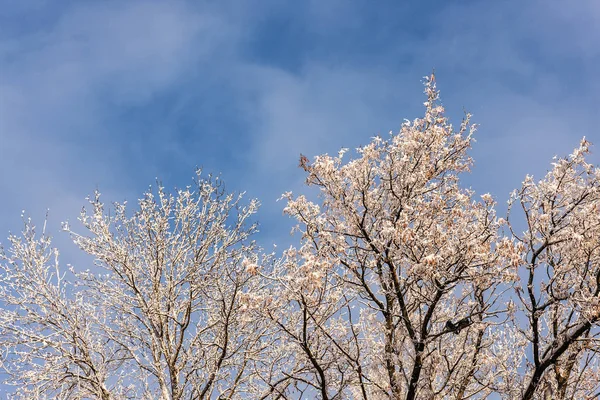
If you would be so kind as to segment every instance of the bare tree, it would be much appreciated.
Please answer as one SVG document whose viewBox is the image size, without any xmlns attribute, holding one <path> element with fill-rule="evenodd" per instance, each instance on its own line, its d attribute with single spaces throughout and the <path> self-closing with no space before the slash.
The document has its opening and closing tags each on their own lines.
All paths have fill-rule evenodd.
<svg viewBox="0 0 600 400">
<path fill-rule="evenodd" d="M 473 130 L 468 113 L 457 133 L 448 122 L 432 77 L 426 83 L 426 117 L 404 124 L 399 134 L 384 139 L 377 137 L 358 151 L 360 157 L 345 162 L 343 149 L 337 157 L 317 156 L 313 162 L 301 155 L 300 166 L 308 173 L 307 183 L 320 189 L 318 202 L 286 193 L 286 212 L 297 219 L 303 245 L 288 250 L 283 261 L 276 263 L 265 277 L 274 282 L 271 294 L 279 299 L 264 309 L 287 351 L 272 353 L 281 362 L 276 373 L 266 375 L 270 393 L 298 398 L 308 391 L 318 398 L 406 399 L 485 398 L 493 392 L 507 398 L 597 398 L 599 391 L 598 343 L 600 312 L 600 229 L 600 171 L 584 160 L 590 144 L 585 139 L 569 158 L 557 160 L 545 179 L 536 184 L 529 176 L 509 204 L 519 203 L 523 215 L 496 220 L 493 198 L 486 193 L 477 202 L 472 191 L 460 188 L 459 174 L 468 170 L 472 163 L 468 156 Z M 523 235 L 514 233 L 515 219 L 521 216 L 528 229 Z M 509 226 L 508 237 L 497 234 L 501 225 Z M 515 296 L 505 289 L 512 287 L 517 291 Z M 516 307 L 513 300 L 520 300 L 522 307 Z"/>
<path fill-rule="evenodd" d="M 57 398 L 70 399 L 78 396 L 108 399 L 113 398 L 108 380 L 110 375 L 123 363 L 123 353 L 102 335 L 94 306 L 86 300 L 84 294 L 65 279 L 65 273 L 58 264 L 58 250 L 51 248 L 50 239 L 43 228 L 39 238 L 30 220 L 26 219 L 22 237 L 9 236 L 10 249 L 0 251 L 0 257 L 3 261 L 0 290 L 0 343 L 2 351 L 2 369 L 9 377 L 9 383 L 19 388 L 17 395 L 21 398 Z M 119 385 L 119 378 L 115 375 L 115 385 Z"/>
<path fill-rule="evenodd" d="M 600 170 L 585 161 L 585 157 L 589 150 L 589 143 L 584 139 L 579 147 L 567 158 L 556 160 L 545 178 L 536 183 L 532 176 L 527 176 L 521 188 L 513 193 L 511 200 L 511 211 L 517 205 L 526 222 L 527 230 L 521 234 L 511 228 L 512 235 L 520 250 L 520 263 L 523 267 L 521 284 L 517 292 L 529 325 L 521 330 L 532 359 L 527 361 L 527 371 L 519 397 L 527 400 L 537 398 L 541 386 L 549 387 L 554 399 L 581 398 L 595 398 L 600 388 L 600 371 L 598 361 L 598 346 L 600 314 Z"/>
<path fill-rule="evenodd" d="M 22 388 L 20 394 L 26 398 L 64 394 L 69 398 L 95 397 L 104 399 L 115 398 L 210 399 L 216 394 L 226 398 L 239 397 L 245 390 L 254 353 L 260 352 L 262 327 L 257 322 L 244 317 L 240 310 L 245 295 L 253 290 L 255 273 L 249 266 L 257 262 L 256 248 L 250 238 L 256 227 L 248 221 L 257 208 L 255 200 L 243 207 L 240 196 L 225 193 L 217 179 L 203 179 L 199 172 L 194 185 L 170 196 L 160 185 L 155 192 L 149 191 L 139 200 L 138 209 L 129 217 L 124 204 L 115 203 L 112 212 L 106 212 L 98 192 L 90 200 L 90 211 L 83 210 L 80 219 L 88 233 L 79 235 L 66 226 L 79 248 L 96 258 L 97 268 L 91 272 L 75 273 L 76 286 L 66 282 L 57 261 L 50 266 L 50 242 L 47 236 L 36 239 L 32 225 L 27 222 L 23 238 L 11 237 L 12 248 L 3 257 L 7 262 L 2 271 L 4 305 L 0 328 L 5 368 Z"/>
<path fill-rule="evenodd" d="M 495 373 L 490 355 L 495 336 L 490 327 L 498 323 L 498 284 L 513 279 L 493 250 L 498 225 L 491 196 L 483 194 L 482 201 L 475 201 L 473 192 L 459 188 L 459 174 L 469 169 L 471 161 L 466 152 L 471 146 L 473 130 L 467 115 L 458 131 L 454 131 L 443 113 L 432 76 L 426 83 L 427 100 L 425 117 L 403 125 L 400 133 L 385 140 L 378 137 L 358 150 L 359 158 L 343 163 L 344 149 L 337 157 L 319 156 L 311 164 L 306 157 L 301 157 L 301 166 L 308 174 L 307 183 L 320 189 L 319 204 L 288 194 L 286 212 L 298 219 L 303 245 L 298 249 L 291 249 L 270 278 L 280 282 L 277 292 L 286 297 L 287 303 L 270 310 L 269 315 L 285 339 L 295 344 L 295 361 L 284 375 L 310 386 L 324 399 L 347 398 L 389 398 L 394 399 L 465 398 L 485 395 L 493 390 Z M 270 384 L 290 385 L 283 377 Z"/>
</svg>

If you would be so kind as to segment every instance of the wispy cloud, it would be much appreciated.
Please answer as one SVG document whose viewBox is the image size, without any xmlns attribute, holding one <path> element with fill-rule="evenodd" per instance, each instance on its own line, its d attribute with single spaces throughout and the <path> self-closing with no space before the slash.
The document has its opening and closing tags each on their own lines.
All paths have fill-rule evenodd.
<svg viewBox="0 0 600 400">
<path fill-rule="evenodd" d="M 214 172 L 223 171 L 228 187 L 259 197 L 264 205 L 261 216 L 267 241 L 275 241 L 288 231 L 290 222 L 280 217 L 282 205 L 273 202 L 284 190 L 299 190 L 304 176 L 296 168 L 299 153 L 312 155 L 365 144 L 371 136 L 397 130 L 403 119 L 421 115 L 420 78 L 435 68 L 443 100 L 458 124 L 464 106 L 481 126 L 474 154 L 477 168 L 465 181 L 480 191 L 490 191 L 502 200 L 527 172 L 542 174 L 554 154 L 567 154 L 585 134 L 600 146 L 594 113 L 600 108 L 600 79 L 593 72 L 599 60 L 597 3 L 590 0 L 564 6 L 565 2 L 470 2 L 415 5 L 383 3 L 377 8 L 366 2 L 312 2 L 290 5 L 270 1 L 250 6 L 243 2 L 202 3 L 137 1 L 129 2 L 38 2 L 20 10 L 10 3 L 2 5 L 3 27 L 0 31 L 0 165 L 3 196 L 0 202 L 0 230 L 14 229 L 22 207 L 40 215 L 47 206 L 57 219 L 74 218 L 86 194 L 98 186 L 110 200 L 134 199 L 158 175 L 169 186 L 186 184 L 196 164 Z"/>
<path fill-rule="evenodd" d="M 15 209 L 26 208 L 34 211 L 50 206 L 53 215 L 73 215 L 82 203 L 84 193 L 89 193 L 98 183 L 108 191 L 126 192 L 134 174 L 122 173 L 126 167 L 132 168 L 128 157 L 136 152 L 136 143 L 145 140 L 142 134 L 113 126 L 124 108 L 143 105 L 182 79 L 193 60 L 211 53 L 222 38 L 219 22 L 211 17 L 188 13 L 185 8 L 157 3 L 127 2 L 116 9 L 108 3 L 93 3 L 68 6 L 53 21 L 42 27 L 32 26 L 30 30 L 0 41 L 0 143 L 0 168 L 4 171 L 1 184 L 4 192 L 10 194 L 2 200 L 2 215 L 15 214 Z"/>
</svg>

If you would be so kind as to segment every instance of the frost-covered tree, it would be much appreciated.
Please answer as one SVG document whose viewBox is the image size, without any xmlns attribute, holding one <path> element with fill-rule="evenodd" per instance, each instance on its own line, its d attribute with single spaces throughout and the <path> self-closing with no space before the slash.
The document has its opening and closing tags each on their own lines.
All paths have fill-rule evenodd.
<svg viewBox="0 0 600 400">
<path fill-rule="evenodd" d="M 504 310 L 498 303 L 499 283 L 513 279 L 494 250 L 498 227 L 491 195 L 475 198 L 474 193 L 459 186 L 459 174 L 469 170 L 471 160 L 468 155 L 474 130 L 468 114 L 458 130 L 454 130 L 444 114 L 432 76 L 426 83 L 425 118 L 404 123 L 400 132 L 385 139 L 377 137 L 359 150 L 359 158 L 344 162 L 344 149 L 337 157 L 319 156 L 312 162 L 302 156 L 300 165 L 308 174 L 307 183 L 320 189 L 320 201 L 312 202 L 303 196 L 284 195 L 288 201 L 285 211 L 297 219 L 302 237 L 302 247 L 289 249 L 284 260 L 270 274 L 282 298 L 269 313 L 283 339 L 291 343 L 294 361 L 288 359 L 288 369 L 280 371 L 290 379 L 275 377 L 269 384 L 283 386 L 294 380 L 310 387 L 323 398 L 401 399 L 466 398 L 493 392 L 497 382 L 492 353 L 497 334 L 491 328 L 501 322 L 497 315 Z"/>
<path fill-rule="evenodd" d="M 486 398 L 493 393 L 508 399 L 590 399 L 599 396 L 600 368 L 598 363 L 600 307 L 600 171 L 584 160 L 590 145 L 585 139 L 569 158 L 557 160 L 546 177 L 537 184 L 528 176 L 520 189 L 511 196 L 508 219 L 496 218 L 494 201 L 488 193 L 478 197 L 460 186 L 460 173 L 468 171 L 472 163 L 468 155 L 474 129 L 467 114 L 459 129 L 455 131 L 444 115 L 433 76 L 426 81 L 425 117 L 403 124 L 401 131 L 386 138 L 376 137 L 351 160 L 344 160 L 345 148 L 336 157 L 321 155 L 312 161 L 301 155 L 300 166 L 307 172 L 307 184 L 320 190 L 316 202 L 287 192 L 285 212 L 297 219 L 302 245 L 291 248 L 266 274 L 273 284 L 269 297 L 278 299 L 264 309 L 284 347 L 272 353 L 279 363 L 274 373 L 263 375 L 271 393 L 302 397 L 306 392 L 324 399 L 350 398 L 373 399 L 453 399 Z M 518 202 L 521 214 L 512 210 Z M 521 235 L 516 227 L 527 228 Z"/>
<path fill-rule="evenodd" d="M 510 223 L 514 212 L 525 220 L 527 229 L 522 233 L 515 232 L 509 224 L 517 249 L 515 265 L 520 265 L 522 278 L 516 291 L 528 324 L 519 324 L 525 346 L 522 350 L 522 356 L 532 354 L 527 359 L 522 387 L 513 396 L 529 400 L 537 397 L 541 387 L 548 391 L 553 399 L 591 399 L 600 396 L 600 366 L 598 358 L 600 332 L 599 328 L 600 316 L 600 170 L 586 161 L 590 143 L 583 139 L 579 147 L 567 158 L 557 159 L 545 178 L 536 183 L 532 176 L 527 176 L 520 189 L 514 192 L 510 201 Z"/>
<path fill-rule="evenodd" d="M 86 233 L 78 233 L 65 226 L 77 245 L 96 260 L 96 268 L 86 272 L 73 272 L 69 282 L 45 231 L 38 237 L 30 221 L 26 221 L 23 236 L 10 236 L 10 248 L 2 252 L 0 299 L 0 345 L 3 352 L 2 366 L 22 398 L 83 398 L 210 399 L 217 395 L 226 398 L 238 397 L 245 391 L 254 354 L 260 352 L 262 328 L 259 322 L 245 318 L 241 311 L 244 298 L 252 289 L 256 280 L 251 266 L 256 262 L 256 248 L 250 238 L 256 227 L 248 221 L 257 208 L 256 200 L 242 206 L 240 197 L 225 193 L 217 179 L 203 179 L 199 173 L 194 185 L 171 195 L 161 186 L 144 194 L 135 211 L 129 216 L 125 204 L 116 204 L 107 212 L 98 192 L 90 200 L 90 209 L 82 211 L 80 218 Z"/>
<path fill-rule="evenodd" d="M 377 399 L 591 399 L 600 396 L 600 170 L 586 160 L 590 145 L 585 139 L 569 157 L 556 160 L 548 174 L 538 182 L 529 176 L 511 197 L 507 218 L 497 218 L 495 200 L 488 194 L 478 195 L 461 185 L 461 176 L 473 166 L 469 154 L 475 129 L 468 114 L 456 129 L 448 121 L 432 76 L 425 81 L 425 116 L 403 124 L 399 133 L 373 139 L 350 158 L 344 148 L 337 156 L 300 157 L 300 167 L 306 172 L 308 185 L 317 188 L 318 199 L 284 193 L 285 213 L 296 219 L 300 241 L 282 254 L 263 255 L 251 239 L 256 227 L 249 222 L 258 205 L 224 192 L 218 180 L 198 176 L 193 186 L 169 195 L 161 186 L 144 194 L 133 213 L 117 202 L 107 211 L 97 192 L 81 215 L 83 232 L 64 226 L 78 246 L 97 261 L 94 269 L 64 271 L 44 229 L 39 236 L 28 219 L 21 236 L 10 236 L 9 247 L 0 253 L 0 366 L 23 399 L 113 399 Z"/>
</svg>

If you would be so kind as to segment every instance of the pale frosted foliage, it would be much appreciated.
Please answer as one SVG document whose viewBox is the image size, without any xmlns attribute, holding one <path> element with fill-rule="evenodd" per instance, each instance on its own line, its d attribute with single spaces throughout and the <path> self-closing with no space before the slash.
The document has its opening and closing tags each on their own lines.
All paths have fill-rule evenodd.
<svg viewBox="0 0 600 400">
<path fill-rule="evenodd" d="M 51 252 L 48 237 L 34 239 L 31 225 L 27 223 L 23 239 L 11 238 L 12 248 L 3 271 L 3 295 L 8 306 L 2 311 L 2 340 L 7 351 L 5 361 L 17 379 L 50 398 L 55 392 L 69 393 L 72 398 L 84 397 L 169 399 L 227 397 L 239 397 L 246 387 L 253 355 L 259 351 L 261 327 L 256 321 L 245 319 L 240 311 L 245 293 L 252 292 L 256 274 L 247 269 L 247 260 L 256 258 L 254 245 L 248 238 L 256 229 L 248 220 L 258 207 L 255 200 L 242 207 L 241 197 L 224 193 L 217 180 L 202 179 L 199 173 L 195 185 L 170 196 L 160 185 L 156 191 L 149 191 L 139 200 L 137 209 L 129 217 L 124 204 L 115 204 L 110 212 L 105 211 L 98 192 L 90 201 L 90 209 L 82 211 L 80 219 L 87 232 L 83 234 L 76 233 L 66 226 L 78 246 L 97 260 L 94 272 L 75 273 L 79 287 L 73 296 L 68 292 L 59 265 L 49 265 Z M 24 397 L 29 398 L 32 394 L 23 388 Z M 21 373 L 15 366 L 31 372 Z"/>
<path fill-rule="evenodd" d="M 558 159 L 540 182 L 529 176 L 511 197 L 506 219 L 496 217 L 496 203 L 490 194 L 478 194 L 462 186 L 459 178 L 473 166 L 469 153 L 475 129 L 468 113 L 456 129 L 448 122 L 432 75 L 425 82 L 425 116 L 403 123 L 398 133 L 376 138 L 353 152 L 343 149 L 335 156 L 300 157 L 300 165 L 319 198 L 284 193 L 285 213 L 295 219 L 299 242 L 282 253 L 263 254 L 251 238 L 257 227 L 250 222 L 258 202 L 242 203 L 242 197 L 225 193 L 217 179 L 197 177 L 193 186 L 169 195 L 162 186 L 148 191 L 133 209 L 117 202 L 108 211 L 97 192 L 81 214 L 82 233 L 65 226 L 76 244 L 97 262 L 91 270 L 63 269 L 44 229 L 37 234 L 31 221 L 25 220 L 22 236 L 10 236 L 8 246 L 0 254 L 0 370 L 17 389 L 16 398 L 33 399 L 320 399 L 327 400 L 358 399 L 591 399 L 600 397 L 600 170 L 586 161 L 590 145 L 585 139 L 568 158 Z"/>
<path fill-rule="evenodd" d="M 30 220 L 25 220 L 22 238 L 11 235 L 9 239 L 10 247 L 0 253 L 0 258 L 3 262 L 0 271 L 0 345 L 2 349 L 2 368 L 9 376 L 9 382 L 19 388 L 17 395 L 22 398 L 78 398 L 82 397 L 109 398 L 108 376 L 119 367 L 121 355 L 116 347 L 107 342 L 101 333 L 94 306 L 87 301 L 81 291 L 65 280 L 65 273 L 59 267 L 57 250 L 52 248 L 44 229 L 38 237 Z M 115 375 L 116 385 L 120 378 Z"/>
<path fill-rule="evenodd" d="M 297 381 L 305 381 L 325 398 L 442 398 L 486 393 L 495 371 L 484 362 L 493 339 L 490 317 L 500 310 L 495 305 L 497 283 L 515 277 L 505 272 L 493 250 L 497 228 L 493 201 L 488 194 L 476 199 L 473 193 L 458 186 L 458 174 L 469 170 L 471 161 L 467 154 L 474 129 L 467 116 L 457 131 L 447 122 L 432 78 L 426 82 L 425 118 L 403 123 L 400 133 L 384 139 L 377 137 L 358 150 L 359 158 L 344 162 L 344 150 L 337 157 L 319 156 L 311 163 L 303 156 L 301 164 L 308 174 L 307 183 L 320 189 L 319 205 L 301 196 L 283 195 L 288 201 L 285 211 L 298 220 L 303 243 L 273 274 L 288 302 L 280 316 L 273 316 L 284 336 L 292 337 L 297 346 L 293 369 L 284 373 L 298 375 Z M 303 330 L 311 330 L 310 340 L 299 337 Z"/>
<path fill-rule="evenodd" d="M 514 192 L 510 201 L 510 213 L 523 215 L 528 229 L 520 235 L 512 230 L 523 269 L 521 285 L 517 292 L 529 325 L 523 329 L 523 335 L 533 356 L 528 364 L 528 371 L 523 383 L 523 390 L 527 391 L 525 398 L 534 398 L 534 386 L 542 381 L 553 390 L 553 398 L 590 398 L 600 390 L 600 376 L 597 357 L 600 314 L 600 169 L 594 167 L 585 160 L 590 144 L 584 139 L 581 144 L 569 157 L 554 161 L 553 167 L 543 179 L 536 183 L 532 176 L 527 176 L 520 190 Z"/>
</svg>

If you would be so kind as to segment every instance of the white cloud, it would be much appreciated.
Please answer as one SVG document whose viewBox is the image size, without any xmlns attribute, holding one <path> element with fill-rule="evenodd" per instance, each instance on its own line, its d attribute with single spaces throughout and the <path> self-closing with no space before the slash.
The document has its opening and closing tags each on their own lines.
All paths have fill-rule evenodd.
<svg viewBox="0 0 600 400">
<path fill-rule="evenodd" d="M 402 31 L 391 37 L 398 42 L 384 43 L 373 61 L 339 62 L 307 53 L 294 73 L 247 56 L 255 32 L 277 11 L 308 20 L 313 39 L 337 37 L 339 25 L 350 31 L 361 29 L 378 37 L 380 26 L 365 27 L 360 7 L 330 6 L 315 1 L 302 13 L 274 4 L 250 7 L 241 3 L 193 5 L 139 1 L 135 2 L 74 3 L 43 29 L 0 41 L 0 169 L 12 172 L 4 175 L 0 183 L 10 195 L 2 201 L 2 214 L 16 215 L 21 208 L 51 209 L 58 218 L 74 215 L 84 195 L 98 184 L 109 199 L 136 198 L 147 182 L 136 182 L 142 170 L 163 175 L 150 158 L 143 160 L 144 140 L 158 153 L 171 152 L 173 162 L 202 165 L 197 148 L 171 134 L 177 127 L 158 123 L 166 115 L 149 115 L 148 122 L 157 124 L 129 139 L 126 128 L 119 128 L 114 113 L 132 106 L 142 106 L 168 91 L 207 80 L 231 88 L 231 100 L 243 114 L 230 116 L 248 123 L 242 133 L 249 144 L 241 158 L 244 167 L 238 176 L 229 176 L 229 187 L 249 191 L 263 201 L 266 221 L 281 215 L 281 205 L 272 203 L 285 190 L 297 190 L 304 177 L 296 167 L 299 154 L 314 155 L 366 143 L 371 136 L 397 130 L 403 118 L 420 116 L 420 78 L 436 67 L 444 102 L 458 118 L 463 105 L 475 114 L 475 121 L 483 125 L 475 148 L 476 168 L 468 181 L 489 192 L 495 189 L 485 180 L 493 176 L 493 185 L 504 189 L 519 181 L 526 171 L 545 169 L 551 155 L 568 153 L 583 134 L 600 145 L 590 104 L 598 104 L 599 77 L 589 76 L 589 85 L 576 93 L 564 79 L 570 72 L 540 70 L 535 58 L 520 43 L 526 39 L 555 57 L 576 57 L 584 68 L 591 68 L 598 47 L 591 35 L 597 28 L 578 25 L 582 15 L 591 23 L 598 18 L 597 8 L 591 0 L 564 10 L 554 1 L 545 9 L 540 2 L 511 8 L 511 4 L 477 5 L 448 5 L 418 18 L 432 18 L 434 31 L 405 40 Z M 220 132 L 197 132 L 207 142 Z M 406 24 L 417 24 L 416 16 L 401 15 Z M 143 164 L 129 166 L 128 153 Z M 198 95 L 210 103 L 209 92 Z M 195 99 L 191 99 L 186 110 L 193 110 Z M 550 23 L 557 20 L 556 33 Z"/>
<path fill-rule="evenodd" d="M 221 51 L 230 31 L 225 23 L 212 15 L 195 13 L 181 4 L 137 1 L 117 3 L 77 3 L 67 8 L 45 26 L 17 35 L 0 37 L 0 177 L 0 186 L 4 195 L 0 202 L 0 241 L 4 242 L 9 230 L 20 230 L 19 213 L 23 208 L 39 222 L 43 219 L 46 209 L 50 209 L 50 227 L 56 234 L 61 220 L 74 220 L 85 202 L 84 197 L 99 186 L 108 201 L 139 197 L 137 188 L 146 186 L 147 182 L 135 182 L 136 171 L 127 170 L 127 152 L 120 147 L 128 143 L 126 130 L 114 130 L 109 122 L 115 118 L 111 115 L 121 107 L 143 104 L 180 81 L 194 61 Z M 68 238 L 57 233 L 58 244 L 68 242 Z"/>
</svg>

